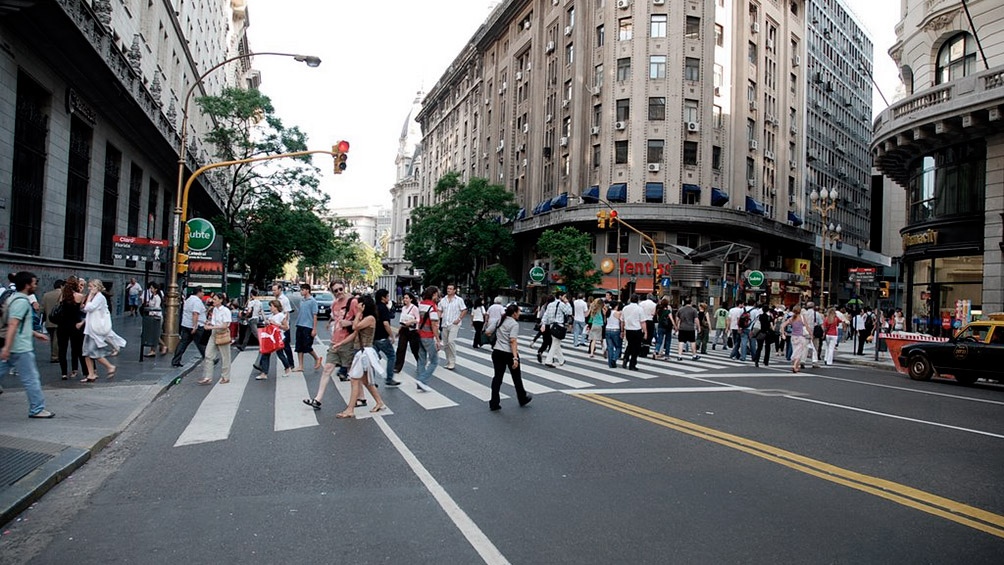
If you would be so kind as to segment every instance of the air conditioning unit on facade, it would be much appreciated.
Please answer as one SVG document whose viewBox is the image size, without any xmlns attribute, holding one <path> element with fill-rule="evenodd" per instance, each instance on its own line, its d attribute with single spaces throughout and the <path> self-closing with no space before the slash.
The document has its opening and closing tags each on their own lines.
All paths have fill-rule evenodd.
<svg viewBox="0 0 1004 565">
<path fill-rule="evenodd" d="M 599 86 L 593 86 L 591 90 L 592 95 L 595 96 L 599 96 L 601 93 L 601 87 Z"/>
<path fill-rule="evenodd" d="M 754 151 L 757 150 L 758 146 L 757 140 L 753 139 L 749 140 L 749 149 Z"/>
<path fill-rule="evenodd" d="M 531 26 L 531 22 L 528 20 L 523 23 L 523 29 L 525 30 L 529 30 Z"/>
<path fill-rule="evenodd" d="M 797 202 L 796 196 L 794 194 L 790 194 L 789 197 L 789 204 L 792 205 L 796 204 Z"/>
<path fill-rule="evenodd" d="M 562 101 L 562 108 L 568 108 L 570 103 L 570 100 L 566 99 Z"/>
<path fill-rule="evenodd" d="M 626 122 L 622 121 L 619 121 L 615 122 L 614 127 L 617 130 L 624 130 L 626 127 Z"/>
<path fill-rule="evenodd" d="M 653 0 L 653 5 L 663 5 L 665 4 L 665 0 Z"/>
<path fill-rule="evenodd" d="M 792 64 L 795 68 L 796 67 L 800 66 L 801 62 L 801 59 L 799 54 L 795 54 L 792 60 Z"/>
<path fill-rule="evenodd" d="M 660 165 L 657 163 L 649 163 L 647 166 L 647 170 L 650 172 L 658 172 L 660 169 Z"/>
<path fill-rule="evenodd" d="M 522 80 L 522 73 L 521 71 L 517 71 L 515 74 L 515 79 L 518 81 Z"/>
<path fill-rule="evenodd" d="M 797 125 L 792 124 L 790 128 L 790 133 L 793 134 L 797 134 L 798 130 L 798 129 Z"/>
<path fill-rule="evenodd" d="M 528 163 L 528 160 L 524 158 L 522 162 L 522 166 L 525 167 L 527 167 Z"/>
<path fill-rule="evenodd" d="M 616 4 L 617 8 L 622 9 L 628 9 L 630 6 L 630 0 L 617 0 Z"/>
<path fill-rule="evenodd" d="M 593 126 L 590 131 L 591 135 L 598 135 L 600 132 L 600 127 L 598 126 Z"/>
<path fill-rule="evenodd" d="M 545 117 L 545 122 L 551 122 L 553 118 L 552 114 L 547 114 Z"/>
<path fill-rule="evenodd" d="M 752 110 L 756 110 L 757 106 L 756 101 L 754 100 L 749 100 L 749 109 Z"/>
<path fill-rule="evenodd" d="M 564 147 L 568 145 L 568 137 L 562 136 L 564 137 L 560 137 L 559 144 L 560 146 Z"/>
<path fill-rule="evenodd" d="M 774 48 L 774 42 L 773 40 L 768 38 L 766 41 L 766 45 L 767 49 L 772 51 Z"/>
<path fill-rule="evenodd" d="M 769 150 L 765 150 L 764 154 L 765 158 L 770 160 L 774 160 L 774 155 L 773 151 Z"/>
<path fill-rule="evenodd" d="M 529 131 L 529 124 L 524 124 L 522 130 L 523 128 L 523 133 L 528 133 Z"/>
<path fill-rule="evenodd" d="M 567 26 L 564 28 L 564 32 L 565 36 L 570 36 L 572 33 L 572 26 Z"/>
<path fill-rule="evenodd" d="M 756 186 L 756 179 L 754 178 L 749 178 L 747 179 L 748 183 L 748 186 L 751 188 L 755 188 Z"/>
<path fill-rule="evenodd" d="M 794 159 L 790 159 L 789 162 L 789 168 L 793 170 L 797 168 L 797 163 Z"/>
<path fill-rule="evenodd" d="M 753 34 L 757 34 L 760 30 L 760 26 L 759 22 L 753 22 L 751 26 L 751 31 Z"/>
<path fill-rule="evenodd" d="M 686 123 L 687 131 L 690 132 L 699 132 L 700 130 L 700 123 L 691 121 Z"/>
<path fill-rule="evenodd" d="M 553 41 L 548 41 L 546 45 L 545 51 L 548 53 L 553 52 L 555 48 L 555 42 Z"/>
</svg>

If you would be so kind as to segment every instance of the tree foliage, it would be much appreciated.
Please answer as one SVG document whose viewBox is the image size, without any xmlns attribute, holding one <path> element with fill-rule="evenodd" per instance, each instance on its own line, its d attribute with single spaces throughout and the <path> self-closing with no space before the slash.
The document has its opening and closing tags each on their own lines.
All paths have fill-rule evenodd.
<svg viewBox="0 0 1004 565">
<path fill-rule="evenodd" d="M 328 269 L 332 263 L 344 264 L 357 259 L 362 245 L 349 223 L 343 219 L 324 220 L 314 212 L 315 200 L 301 196 L 288 200 L 275 193 L 261 195 L 254 207 L 241 211 L 241 221 L 247 228 L 239 230 L 224 225 L 221 229 L 231 245 L 231 253 L 236 253 L 249 270 L 250 280 L 260 284 L 266 283 L 280 276 L 286 263 L 294 259 L 299 260 L 299 268 Z"/>
<path fill-rule="evenodd" d="M 213 146 L 215 157 L 222 162 L 282 154 L 307 150 L 307 135 L 297 127 L 286 127 L 276 115 L 270 99 L 255 89 L 226 88 L 219 96 L 199 97 L 197 101 L 203 113 L 212 119 L 215 126 L 205 137 L 205 141 Z M 242 228 L 240 211 L 265 195 L 278 193 L 286 196 L 305 195 L 323 202 L 323 196 L 319 189 L 318 169 L 311 164 L 310 155 L 271 161 L 239 164 L 208 173 L 224 190 L 224 200 L 220 204 L 226 224 L 234 228 Z"/>
<path fill-rule="evenodd" d="M 479 273 L 477 282 L 482 293 L 490 293 L 511 288 L 513 284 L 513 280 L 509 275 L 506 269 L 502 265 L 496 264 L 488 267 Z"/>
<path fill-rule="evenodd" d="M 601 276 L 597 270 L 590 251 L 591 236 L 572 227 L 565 227 L 560 230 L 545 230 L 538 239 L 537 248 L 539 254 L 549 258 L 552 269 L 560 274 L 569 293 L 576 295 L 580 293 L 589 294 L 601 280 Z"/>
<path fill-rule="evenodd" d="M 462 185 L 458 173 L 452 172 L 440 179 L 435 188 L 435 195 L 441 199 L 438 204 L 417 207 L 412 214 L 412 225 L 405 241 L 405 255 L 415 268 L 424 270 L 426 284 L 441 284 L 468 280 L 479 281 L 479 274 L 487 265 L 496 263 L 512 253 L 515 247 L 510 227 L 499 219 L 514 217 L 518 209 L 512 193 L 499 185 L 492 185 L 484 178 L 474 178 Z"/>
</svg>

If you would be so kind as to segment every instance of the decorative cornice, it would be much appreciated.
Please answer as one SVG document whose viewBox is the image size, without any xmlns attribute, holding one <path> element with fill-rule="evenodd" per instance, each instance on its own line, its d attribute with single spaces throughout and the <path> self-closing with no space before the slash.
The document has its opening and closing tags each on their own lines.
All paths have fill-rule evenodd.
<svg viewBox="0 0 1004 565">
<path fill-rule="evenodd" d="M 110 26 L 112 14 L 112 6 L 110 0 L 94 0 L 93 5 L 93 10 L 99 23 L 106 27 Z"/>
<path fill-rule="evenodd" d="M 932 16 L 922 23 L 923 30 L 933 33 L 937 33 L 951 25 L 959 14 L 961 10 L 957 9 L 953 9 L 944 13 Z"/>
</svg>

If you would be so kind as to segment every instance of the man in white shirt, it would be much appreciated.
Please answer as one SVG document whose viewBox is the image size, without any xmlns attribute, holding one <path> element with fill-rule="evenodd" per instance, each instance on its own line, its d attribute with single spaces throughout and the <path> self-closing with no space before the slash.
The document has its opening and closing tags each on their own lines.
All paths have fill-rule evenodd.
<svg viewBox="0 0 1004 565">
<path fill-rule="evenodd" d="M 193 293 L 184 301 L 182 316 L 180 322 L 180 339 L 170 365 L 174 367 L 182 367 L 181 360 L 189 344 L 194 341 L 201 356 L 205 358 L 205 346 L 202 340 L 207 311 L 203 299 L 204 295 L 202 287 L 193 287 Z"/>
<path fill-rule="evenodd" d="M 645 299 L 640 301 L 639 304 L 642 310 L 644 323 L 646 327 L 646 343 L 648 343 L 655 337 L 655 315 L 657 304 L 652 298 L 652 295 L 646 294 Z"/>
<path fill-rule="evenodd" d="M 567 319 L 573 316 L 572 306 L 568 301 L 567 294 L 556 298 L 546 306 L 542 315 L 541 324 L 541 328 L 546 330 L 551 339 L 546 355 L 543 361 L 546 367 L 552 367 L 564 365 L 565 362 L 561 346 L 562 339 L 554 336 L 553 331 L 552 324 L 556 324 L 562 326 L 567 327 Z"/>
<path fill-rule="evenodd" d="M 442 330 L 442 341 L 446 355 L 447 364 L 445 369 L 454 370 L 456 361 L 456 342 L 462 320 L 467 313 L 466 303 L 463 298 L 456 296 L 456 289 L 454 284 L 448 284 L 446 296 L 441 299 L 438 305 L 441 317 L 440 322 Z"/>
<path fill-rule="evenodd" d="M 504 300 L 502 296 L 496 296 L 493 303 L 488 309 L 486 315 L 486 319 L 484 327 L 484 333 L 490 339 L 493 346 L 497 338 L 496 331 L 503 320 L 506 308 L 503 304 Z"/>
<path fill-rule="evenodd" d="M 815 332 L 815 327 L 822 324 L 823 318 L 821 314 L 817 313 L 814 309 L 814 303 L 810 301 L 806 305 L 806 309 L 803 310 L 802 315 L 803 319 L 808 327 L 810 338 L 808 341 L 808 347 L 811 352 L 812 368 L 819 368 L 819 347 L 816 342 L 821 339 L 816 337 Z M 806 359 L 809 358 L 807 353 Z"/>
<path fill-rule="evenodd" d="M 627 341 L 623 366 L 631 370 L 637 370 L 637 362 L 643 340 L 648 340 L 647 328 L 644 312 L 639 304 L 639 298 L 638 294 L 632 294 L 629 303 L 622 309 L 622 322 L 623 332 Z"/>
<path fill-rule="evenodd" d="M 572 306 L 573 310 L 573 347 L 578 347 L 585 344 L 584 332 L 585 326 L 585 317 L 588 306 L 581 293 L 575 299 Z"/>
<path fill-rule="evenodd" d="M 731 359 L 739 360 L 741 336 L 739 324 L 739 320 L 743 312 L 743 307 L 742 302 L 737 300 L 735 305 L 728 311 L 728 322 L 727 331 L 733 341 L 732 352 L 729 354 Z"/>
</svg>

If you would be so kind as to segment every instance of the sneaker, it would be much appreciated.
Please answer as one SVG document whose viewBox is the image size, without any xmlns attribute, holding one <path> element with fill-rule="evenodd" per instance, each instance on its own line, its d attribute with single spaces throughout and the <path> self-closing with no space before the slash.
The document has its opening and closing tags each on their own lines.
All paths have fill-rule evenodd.
<svg viewBox="0 0 1004 565">
<path fill-rule="evenodd" d="M 389 387 L 395 387 L 400 385 L 401 384 L 399 381 L 393 380 L 387 380 L 386 382 L 385 380 L 385 385 Z"/>
<path fill-rule="evenodd" d="M 49 419 L 54 417 L 55 415 L 54 413 L 47 410 L 43 410 L 35 414 L 29 415 L 29 418 L 38 419 Z"/>
<path fill-rule="evenodd" d="M 419 382 L 420 383 L 416 383 L 417 391 L 420 392 L 431 392 L 431 389 Z"/>
<path fill-rule="evenodd" d="M 677 356 L 677 361 L 682 361 L 682 356 Z"/>
<path fill-rule="evenodd" d="M 700 355 L 696 355 L 696 354 L 692 356 L 692 360 L 695 361 L 700 359 Z"/>
</svg>

